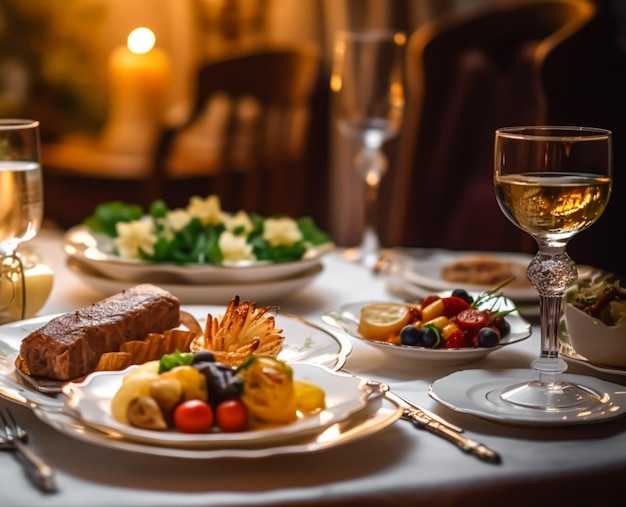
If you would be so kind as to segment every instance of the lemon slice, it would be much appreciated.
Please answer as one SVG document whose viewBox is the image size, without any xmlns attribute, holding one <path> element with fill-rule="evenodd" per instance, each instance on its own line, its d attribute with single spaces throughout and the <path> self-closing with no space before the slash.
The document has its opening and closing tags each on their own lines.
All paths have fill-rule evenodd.
<svg viewBox="0 0 626 507">
<path fill-rule="evenodd" d="M 399 332 L 403 327 L 409 323 L 410 317 L 410 313 L 408 307 L 401 303 L 374 303 L 361 308 L 358 331 L 364 338 L 372 340 L 385 340 L 391 335 Z"/>
</svg>

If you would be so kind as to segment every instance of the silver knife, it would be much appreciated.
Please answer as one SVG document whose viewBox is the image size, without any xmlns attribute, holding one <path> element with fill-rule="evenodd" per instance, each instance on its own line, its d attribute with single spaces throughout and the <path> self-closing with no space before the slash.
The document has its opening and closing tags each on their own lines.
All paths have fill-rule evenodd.
<svg viewBox="0 0 626 507">
<path fill-rule="evenodd" d="M 405 409 L 403 417 L 411 421 L 418 428 L 423 429 L 443 438 L 455 444 L 462 450 L 490 463 L 496 464 L 501 463 L 501 456 L 496 452 L 479 442 L 469 438 L 455 431 L 435 420 L 425 417 L 421 412 Z"/>
<path fill-rule="evenodd" d="M 382 392 L 384 396 L 404 409 L 402 418 L 411 422 L 418 428 L 423 429 L 443 438 L 456 445 L 462 450 L 490 463 L 501 463 L 501 456 L 497 453 L 483 444 L 462 435 L 463 429 L 427 410 L 414 403 L 408 401 L 390 390 L 389 386 L 384 383 L 370 379 L 362 379 L 367 384 L 377 388 Z"/>
</svg>

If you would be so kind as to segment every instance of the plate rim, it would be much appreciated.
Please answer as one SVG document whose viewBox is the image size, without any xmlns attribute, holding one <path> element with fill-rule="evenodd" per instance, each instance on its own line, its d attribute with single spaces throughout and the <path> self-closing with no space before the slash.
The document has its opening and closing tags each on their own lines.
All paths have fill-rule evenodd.
<svg viewBox="0 0 626 507">
<path fill-rule="evenodd" d="M 34 412 L 37 418 L 50 427 L 71 438 L 93 445 L 122 452 L 130 452 L 145 455 L 171 458 L 205 460 L 244 459 L 261 459 L 281 455 L 295 455 L 328 451 L 342 445 L 369 437 L 388 428 L 402 416 L 403 408 L 383 397 L 379 397 L 365 408 L 363 420 L 350 424 L 344 432 L 340 426 L 361 416 L 357 415 L 345 421 L 327 428 L 318 435 L 297 441 L 267 447 L 228 449 L 197 449 L 153 446 L 127 440 L 109 438 L 105 434 L 86 426 L 65 413 L 35 409 Z M 327 433 L 330 438 L 323 438 Z"/>
<path fill-rule="evenodd" d="M 262 281 L 250 283 L 216 284 L 203 285 L 199 284 L 181 284 L 155 283 L 160 287 L 171 292 L 182 300 L 186 300 L 190 304 L 201 304 L 194 301 L 201 298 L 212 301 L 216 298 L 222 298 L 221 292 L 228 292 L 232 294 L 239 291 L 251 291 L 265 293 L 271 285 L 273 298 L 280 298 L 303 289 L 325 270 L 324 264 L 319 260 L 309 268 L 301 272 L 288 277 L 269 281 Z M 78 259 L 68 257 L 66 261 L 67 268 L 85 283 L 101 293 L 111 295 L 136 284 L 136 282 L 111 279 L 97 273 L 85 272 L 84 267 L 79 265 L 83 262 Z M 92 269 L 87 265 L 85 269 Z"/>
<path fill-rule="evenodd" d="M 127 440 L 165 447 L 204 448 L 221 448 L 231 446 L 235 447 L 284 442 L 324 431 L 327 427 L 345 420 L 367 407 L 372 398 L 377 392 L 372 390 L 357 377 L 340 374 L 321 365 L 299 362 L 291 363 L 294 373 L 294 379 L 308 379 L 317 378 L 318 382 L 338 387 L 333 394 L 342 393 L 344 396 L 337 400 L 335 404 L 318 413 L 305 416 L 292 423 L 272 428 L 229 433 L 214 432 L 198 434 L 188 434 L 175 431 L 164 432 L 138 428 L 116 421 L 105 405 L 112 399 L 114 394 L 111 390 L 130 371 L 137 368 L 133 366 L 121 371 L 105 371 L 92 373 L 79 383 L 69 382 L 64 385 L 62 391 L 65 396 L 64 404 L 85 425 L 109 433 L 117 433 Z M 348 391 L 352 392 L 350 398 L 346 398 Z M 81 411 L 81 403 L 86 404 Z M 101 394 L 104 387 L 106 395 Z M 344 381 L 344 385 L 337 384 Z"/>
<path fill-rule="evenodd" d="M 525 327 L 527 334 L 511 339 L 506 338 L 495 347 L 487 348 L 483 347 L 452 349 L 432 349 L 399 345 L 373 340 L 369 340 L 341 325 L 335 315 L 353 306 L 360 308 L 368 304 L 383 302 L 379 300 L 367 300 L 343 304 L 336 308 L 325 311 L 321 316 L 323 321 L 360 342 L 378 349 L 396 357 L 402 357 L 417 362 L 435 362 L 439 364 L 449 364 L 469 362 L 478 360 L 493 352 L 528 339 L 532 334 L 532 325 L 517 311 L 511 313 L 518 321 L 520 325 Z M 514 305 L 510 299 L 504 298 L 508 304 Z M 418 357 L 423 354 L 431 357 Z M 410 357 L 412 355 L 417 357 Z"/>
<path fill-rule="evenodd" d="M 179 277 L 178 284 L 204 284 L 211 279 L 218 279 L 222 284 L 235 274 L 238 282 L 261 282 L 295 275 L 320 262 L 323 256 L 335 249 L 335 244 L 331 242 L 309 248 L 303 259 L 279 263 L 263 262 L 243 266 L 206 264 L 197 263 L 181 265 L 173 263 L 153 263 L 135 259 L 125 259 L 109 254 L 99 246 L 104 239 L 111 240 L 107 235 L 92 232 L 86 225 L 80 224 L 72 227 L 63 233 L 63 249 L 66 255 L 88 265 L 102 276 L 123 281 L 129 281 L 128 274 L 135 270 L 133 281 L 142 283 L 148 275 L 153 283 L 159 281 L 155 276 L 170 276 Z M 72 240 L 72 236 L 80 236 L 81 234 L 93 240 L 95 246 L 88 245 L 85 241 Z M 105 258 L 96 258 L 88 254 L 92 250 Z"/>
<path fill-rule="evenodd" d="M 64 313 L 57 313 L 0 325 L 0 372 L 21 387 L 28 388 L 38 396 L 56 394 L 60 393 L 60 389 L 37 389 L 36 384 L 37 380 L 31 377 L 27 378 L 20 376 L 14 364 L 15 358 L 19 350 L 19 343 L 12 344 L 7 342 L 4 333 L 7 329 L 19 329 L 24 328 L 24 337 L 28 333 L 29 325 L 34 329 L 42 326 L 47 322 Z M 332 367 L 325 363 L 321 364 L 334 372 L 342 368 L 353 349 L 353 344 L 348 338 L 304 318 L 287 312 L 283 313 L 279 312 L 276 317 L 278 326 L 282 319 L 294 322 L 312 329 L 328 338 L 336 345 L 337 350 L 334 355 Z M 204 314 L 212 313 L 214 314 L 225 311 L 227 305 L 181 305 L 181 309 L 189 312 L 197 318 L 200 311 Z M 8 351 L 3 350 L 3 345 L 15 351 L 13 354 Z M 292 362 L 303 362 L 309 364 L 305 359 Z M 3 376 L 0 376 L 0 387 L 2 387 Z M 26 399 L 23 403 L 27 404 L 33 400 Z M 0 397 L 6 397 L 0 389 Z M 7 363 L 7 368 L 2 368 L 3 363 Z M 287 334 L 285 342 L 289 343 Z M 12 378 L 7 375 L 13 375 L 17 378 Z M 12 389 L 17 386 L 8 386 Z M 39 403 L 36 399 L 33 403 Z"/>
<path fill-rule="evenodd" d="M 626 405 L 621 404 L 616 411 L 602 411 L 607 417 L 585 417 L 572 420 L 563 418 L 563 414 L 555 414 L 550 417 L 531 417 L 543 412 L 530 409 L 524 409 L 513 407 L 507 413 L 486 410 L 473 402 L 472 397 L 468 395 L 468 389 L 476 388 L 477 376 L 485 375 L 484 384 L 494 385 L 494 388 L 506 387 L 516 382 L 531 379 L 533 375 L 533 370 L 529 369 L 468 369 L 456 371 L 432 381 L 429 385 L 428 392 L 429 396 L 442 405 L 456 412 L 473 415 L 482 419 L 504 424 L 512 425 L 541 427 L 550 426 L 570 426 L 605 422 L 619 417 L 623 417 L 626 413 Z M 559 376 L 563 379 L 578 380 L 583 379 L 592 386 L 601 386 L 604 392 L 609 391 L 608 386 L 619 392 L 624 392 L 624 386 L 612 383 L 593 377 L 575 374 L 564 373 Z M 448 392 L 457 391 L 458 395 L 447 396 L 441 393 L 441 385 L 455 380 L 456 388 Z M 465 390 L 459 390 L 458 386 L 465 386 Z M 459 380 L 459 377 L 465 377 L 464 381 Z M 461 400 L 461 403 L 450 400 Z M 487 379 L 490 374 L 493 378 Z"/>
<path fill-rule="evenodd" d="M 462 288 L 469 291 L 478 292 L 486 292 L 494 287 L 489 286 L 455 282 L 448 282 L 440 278 L 438 270 L 446 265 L 463 258 L 478 255 L 487 255 L 498 259 L 522 261 L 528 264 L 532 259 L 534 255 L 520 252 L 500 252 L 443 250 L 437 256 L 424 259 L 410 259 L 409 265 L 402 271 L 407 281 L 427 290 L 438 291 L 452 290 L 456 288 Z M 534 302 L 538 299 L 538 294 L 532 286 L 528 288 L 503 287 L 502 291 L 504 295 L 517 301 Z M 415 273 L 415 266 L 425 266 L 425 269 L 433 269 L 433 276 L 425 276 L 421 273 Z"/>
</svg>

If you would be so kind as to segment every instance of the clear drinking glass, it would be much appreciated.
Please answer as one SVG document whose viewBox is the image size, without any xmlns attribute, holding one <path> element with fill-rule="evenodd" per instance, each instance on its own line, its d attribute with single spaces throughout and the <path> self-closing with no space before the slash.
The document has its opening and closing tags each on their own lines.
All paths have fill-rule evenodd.
<svg viewBox="0 0 626 507">
<path fill-rule="evenodd" d="M 26 296 L 24 270 L 23 262 L 17 251 L 20 244 L 35 237 L 40 228 L 43 217 L 43 199 L 42 176 L 40 161 L 40 145 L 39 122 L 25 119 L 0 119 L 0 277 L 0 287 L 6 291 L 10 290 L 12 294 L 0 294 L 0 315 L 7 306 L 18 304 L 22 310 L 22 319 L 26 308 L 25 300 Z M 22 301 L 14 301 L 15 294 L 21 294 Z M 21 284 L 21 291 L 15 289 L 17 283 Z"/>
<path fill-rule="evenodd" d="M 365 226 L 362 241 L 352 258 L 367 263 L 374 263 L 381 247 L 375 225 L 377 213 L 379 188 L 381 180 L 388 168 L 388 161 L 381 148 L 385 142 L 398 135 L 403 120 L 405 99 L 404 84 L 404 50 L 406 43 L 406 33 L 388 30 L 359 31 L 340 31 L 335 34 L 333 65 L 330 85 L 339 131 L 348 138 L 358 142 L 359 147 L 353 162 L 356 170 L 363 179 L 365 186 Z"/>
<path fill-rule="evenodd" d="M 538 245 L 538 252 L 527 268 L 527 276 L 539 294 L 541 329 L 541 349 L 539 358 L 532 363 L 532 368 L 538 375 L 538 379 L 505 388 L 500 394 L 502 400 L 517 406 L 554 412 L 584 409 L 599 404 L 602 394 L 585 386 L 559 380 L 559 374 L 567 370 L 567 364 L 558 354 L 558 329 L 563 307 L 563 294 L 578 278 L 575 264 L 566 252 L 567 243 L 576 234 L 590 227 L 603 213 L 609 200 L 612 184 L 612 135 L 610 131 L 597 128 L 558 126 L 527 126 L 497 129 L 495 137 L 494 181 L 496 198 L 503 212 L 511 222 L 534 238 Z"/>
</svg>

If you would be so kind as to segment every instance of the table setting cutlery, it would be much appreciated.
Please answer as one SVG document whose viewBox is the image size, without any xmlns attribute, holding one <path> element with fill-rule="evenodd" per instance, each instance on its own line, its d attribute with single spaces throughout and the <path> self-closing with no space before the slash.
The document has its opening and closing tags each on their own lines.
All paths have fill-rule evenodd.
<svg viewBox="0 0 626 507">
<path fill-rule="evenodd" d="M 0 412 L 0 449 L 11 450 L 15 452 L 23 465 L 26 473 L 35 486 L 45 492 L 55 492 L 58 490 L 53 469 L 27 445 L 28 435 L 26 431 L 17 422 L 8 408 L 5 408 L 4 413 Z"/>
<path fill-rule="evenodd" d="M 478 442 L 463 435 L 464 429 L 446 420 L 426 409 L 404 398 L 392 391 L 389 385 L 379 381 L 358 377 L 368 386 L 379 390 L 385 398 L 400 406 L 404 410 L 401 418 L 410 422 L 417 428 L 430 432 L 458 446 L 461 450 L 489 463 L 497 464 L 501 462 L 501 456 L 497 452 Z M 351 375 L 355 375 L 344 369 L 342 371 Z"/>
</svg>

